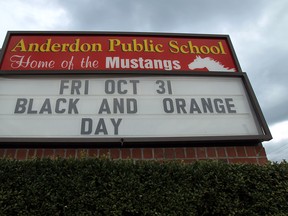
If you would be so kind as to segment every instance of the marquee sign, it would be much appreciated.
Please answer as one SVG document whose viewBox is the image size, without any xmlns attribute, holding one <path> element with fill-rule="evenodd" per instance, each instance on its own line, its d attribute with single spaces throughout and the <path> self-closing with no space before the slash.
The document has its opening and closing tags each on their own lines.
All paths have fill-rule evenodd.
<svg viewBox="0 0 288 216">
<path fill-rule="evenodd" d="M 242 72 L 229 37 L 225 35 L 168 34 L 150 33 L 73 32 L 8 32 L 0 55 L 0 143 L 6 143 L 72 143 L 129 143 L 136 146 L 142 143 L 158 144 L 173 143 L 207 142 L 224 141 L 259 142 L 271 139 L 271 135 L 246 75 Z"/>
<path fill-rule="evenodd" d="M 187 75 L 157 75 L 151 76 L 135 74 L 109 75 L 104 73 L 89 75 L 28 75 L 0 76 L 0 141 L 8 142 L 21 140 L 21 142 L 40 140 L 45 142 L 53 140 L 62 142 L 68 139 L 73 142 L 79 141 L 84 142 L 128 142 L 167 141 L 248 140 L 266 140 L 270 138 L 270 134 L 263 118 L 259 113 L 259 108 L 253 99 L 253 95 L 247 88 L 249 83 L 244 73 L 206 73 L 202 75 L 198 73 Z"/>
<path fill-rule="evenodd" d="M 9 70 L 20 73 L 23 71 L 46 71 L 46 73 L 57 70 L 58 72 L 71 71 L 79 71 L 79 73 L 96 71 L 117 71 L 121 70 L 148 71 L 187 71 L 185 72 L 200 71 L 241 72 L 241 70 L 232 45 L 229 36 L 225 35 L 201 35 L 179 34 L 159 34 L 137 33 L 127 33 L 65 32 L 8 32 L 1 54 L 0 70 Z"/>
</svg>

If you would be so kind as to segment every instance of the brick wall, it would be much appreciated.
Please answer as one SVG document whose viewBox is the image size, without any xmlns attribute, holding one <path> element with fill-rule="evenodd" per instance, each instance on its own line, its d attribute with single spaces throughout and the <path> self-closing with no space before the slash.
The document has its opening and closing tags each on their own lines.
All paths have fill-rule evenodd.
<svg viewBox="0 0 288 216">
<path fill-rule="evenodd" d="M 166 148 L 77 148 L 24 148 L 4 148 L 0 149 L 0 158 L 10 158 L 19 160 L 23 160 L 31 158 L 57 158 L 55 157 L 70 158 L 95 157 L 107 157 L 113 159 L 124 159 L 147 160 L 159 160 L 157 161 L 176 160 L 183 161 L 189 163 L 200 160 L 205 160 L 209 159 L 216 160 L 220 160 L 229 163 L 241 163 L 264 164 L 268 163 L 265 150 L 262 144 L 255 146 L 233 146 L 211 147 L 188 147 Z"/>
</svg>

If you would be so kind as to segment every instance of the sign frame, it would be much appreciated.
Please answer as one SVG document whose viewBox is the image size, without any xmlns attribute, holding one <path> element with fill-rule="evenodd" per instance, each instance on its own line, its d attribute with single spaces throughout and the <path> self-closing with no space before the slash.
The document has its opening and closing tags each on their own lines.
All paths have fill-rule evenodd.
<svg viewBox="0 0 288 216">
<path fill-rule="evenodd" d="M 236 72 L 242 72 L 241 68 L 234 49 L 229 35 L 213 34 L 189 34 L 181 33 L 183 34 L 175 33 L 165 33 L 131 32 L 90 32 L 84 31 L 80 32 L 76 31 L 8 31 L 0 55 L 0 68 L 2 68 L 3 60 L 4 62 L 4 57 L 7 51 L 9 43 L 11 37 L 16 36 L 43 36 L 47 35 L 51 37 L 56 36 L 93 36 L 97 37 L 104 36 L 109 36 L 113 37 L 117 36 L 138 37 L 158 37 L 169 38 L 190 39 L 196 38 L 207 39 L 222 39 L 226 41 L 233 61 L 236 67 Z M 56 72 L 66 74 L 66 73 L 71 74 L 77 74 L 81 72 L 83 75 L 83 70 L 66 70 L 50 69 L 52 70 L 45 70 L 47 74 L 50 71 L 50 74 L 54 74 Z M 0 74 L 8 73 L 11 74 L 23 74 L 27 73 L 36 74 L 38 70 L 26 70 L 26 72 L 23 70 L 9 70 L 5 72 L 3 70 L 0 70 Z M 86 70 L 86 73 L 90 73 L 94 74 L 95 70 L 99 71 L 99 69 L 92 70 Z M 193 73 L 198 71 L 189 71 L 189 73 Z M 144 70 L 145 74 L 148 70 Z M 109 70 L 102 70 L 107 72 Z M 183 71 L 182 69 L 177 72 Z M 142 71 L 138 71 L 141 73 Z"/>
<path fill-rule="evenodd" d="M 245 90 L 247 95 L 248 102 L 250 106 L 254 120 L 259 124 L 262 134 L 258 135 L 218 136 L 171 137 L 145 137 L 131 138 L 129 137 L 125 138 L 121 137 L 105 138 L 101 137 L 85 138 L 34 138 L 6 138 L 0 137 L 0 146 L 9 146 L 16 145 L 25 146 L 29 145 L 36 146 L 58 146 L 56 147 L 63 146 L 88 146 L 111 147 L 124 146 L 143 147 L 151 146 L 155 147 L 160 146 L 173 146 L 177 147 L 184 146 L 189 146 L 203 144 L 209 145 L 222 144 L 227 145 L 255 144 L 272 139 L 272 136 L 252 88 L 246 73 L 209 72 L 197 72 L 189 73 L 185 72 L 149 71 L 149 73 L 141 74 L 136 71 L 114 71 L 109 73 L 101 71 L 85 71 L 84 74 L 88 74 L 111 75 L 120 75 L 118 74 L 127 75 L 152 76 L 172 76 L 219 77 L 230 77 L 241 78 Z M 2 75 L 14 77 L 20 74 L 11 74 L 10 71 L 1 71 Z M 21 75 L 31 75 L 31 71 L 22 71 Z M 38 71 L 43 75 L 52 74 L 49 72 L 45 74 L 45 71 Z M 54 72 L 58 74 L 57 71 Z"/>
</svg>

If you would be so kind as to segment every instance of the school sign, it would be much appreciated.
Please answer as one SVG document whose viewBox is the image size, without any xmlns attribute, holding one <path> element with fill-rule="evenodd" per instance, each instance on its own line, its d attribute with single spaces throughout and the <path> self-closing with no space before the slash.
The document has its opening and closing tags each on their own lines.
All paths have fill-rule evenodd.
<svg viewBox="0 0 288 216">
<path fill-rule="evenodd" d="M 163 143 L 227 141 L 253 140 L 258 142 L 271 139 L 271 135 L 251 87 L 246 74 L 242 72 L 236 57 L 229 37 L 224 35 L 153 34 L 135 33 L 54 32 L 8 32 L 1 55 L 0 86 L 0 142 L 83 142 L 104 143 Z"/>
<path fill-rule="evenodd" d="M 236 58 L 228 36 L 224 36 L 198 35 L 190 36 L 168 35 L 132 34 L 78 33 L 51 33 L 47 32 L 37 33 L 14 33 L 10 32 L 6 39 L 1 65 L 1 70 L 103 70 L 107 71 L 124 70 L 147 70 L 152 71 L 156 70 L 173 71 L 197 71 L 201 70 L 212 71 L 241 71 Z"/>
</svg>

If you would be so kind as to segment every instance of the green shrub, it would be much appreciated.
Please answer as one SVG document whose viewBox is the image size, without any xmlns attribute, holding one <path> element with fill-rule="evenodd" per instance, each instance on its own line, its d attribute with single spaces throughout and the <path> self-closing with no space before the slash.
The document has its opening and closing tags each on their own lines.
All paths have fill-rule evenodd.
<svg viewBox="0 0 288 216">
<path fill-rule="evenodd" d="M 138 162 L 127 160 L 112 161 L 107 159 L 59 159 L 53 160 L 49 159 L 20 161 L 3 159 L 0 163 L 0 215 L 106 215 L 222 215 L 250 215 L 288 215 L 288 164 L 284 162 L 280 164 L 269 164 L 264 166 L 252 165 L 232 165 L 216 162 L 198 162 L 191 164 L 185 164 L 174 162 L 165 163 L 153 162 Z"/>
</svg>

